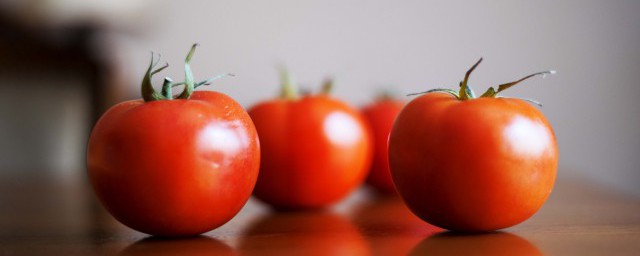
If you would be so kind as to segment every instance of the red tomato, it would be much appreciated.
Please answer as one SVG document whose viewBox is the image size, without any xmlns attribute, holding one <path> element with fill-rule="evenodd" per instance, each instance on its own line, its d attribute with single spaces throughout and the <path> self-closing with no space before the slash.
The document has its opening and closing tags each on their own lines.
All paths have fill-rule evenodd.
<svg viewBox="0 0 640 256">
<path fill-rule="evenodd" d="M 181 93 L 181 99 L 170 100 L 170 93 L 163 95 L 156 94 L 150 83 L 152 64 L 143 83 L 144 98 L 148 101 L 137 100 L 120 103 L 108 110 L 95 125 L 90 138 L 87 155 L 89 178 L 98 197 L 107 210 L 122 223 L 136 230 L 153 235 L 168 236 L 183 236 L 200 234 L 222 225 L 233 217 L 243 206 L 250 196 L 257 179 L 259 164 L 259 144 L 254 125 L 245 110 L 232 98 L 216 92 Z M 187 75 L 187 90 L 193 90 L 194 85 L 187 65 Z M 206 81 L 195 85 L 203 85 Z"/>
<path fill-rule="evenodd" d="M 403 107 L 405 103 L 399 100 L 395 100 L 389 97 L 383 97 L 370 105 L 365 107 L 362 112 L 367 120 L 372 132 L 374 154 L 371 168 L 368 176 L 366 182 L 382 193 L 395 193 L 395 188 L 390 173 L 388 159 L 388 139 L 394 120 Z"/>
<path fill-rule="evenodd" d="M 260 174 L 253 195 L 276 208 L 289 209 L 297 209 L 320 208 L 331 204 L 343 198 L 362 183 L 369 169 L 371 155 L 369 131 L 361 114 L 343 102 L 332 98 L 325 93 L 318 95 L 309 95 L 299 98 L 293 93 L 288 93 L 288 97 L 263 102 L 250 109 L 249 113 L 255 124 L 261 140 L 261 159 Z M 287 81 L 285 88 L 292 88 Z"/>
<path fill-rule="evenodd" d="M 491 88 L 479 98 L 474 98 L 466 84 L 472 67 L 461 86 L 460 94 L 446 89 L 451 95 L 440 93 L 428 93 L 413 100 L 401 111 L 391 132 L 389 144 L 389 158 L 393 179 L 398 191 L 412 211 L 422 219 L 434 225 L 451 230 L 466 231 L 487 231 L 505 228 L 520 223 L 534 214 L 543 204 L 551 192 L 556 175 L 558 152 L 555 136 L 550 125 L 541 112 L 523 100 L 495 97 L 497 93 L 533 75 L 512 83 L 501 85 L 497 91 Z M 535 75 L 548 73 L 542 72 Z"/>
</svg>

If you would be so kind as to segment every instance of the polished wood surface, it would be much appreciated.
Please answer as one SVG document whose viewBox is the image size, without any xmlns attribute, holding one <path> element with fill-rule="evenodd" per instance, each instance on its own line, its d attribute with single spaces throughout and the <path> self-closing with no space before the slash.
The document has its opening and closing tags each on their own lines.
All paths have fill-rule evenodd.
<svg viewBox="0 0 640 256">
<path fill-rule="evenodd" d="M 628 196 L 570 178 L 560 178 L 550 199 L 539 213 L 524 223 L 498 232 L 474 235 L 450 233 L 429 225 L 414 217 L 398 198 L 377 196 L 364 187 L 331 210 L 309 212 L 274 212 L 253 198 L 234 219 L 220 228 L 198 237 L 174 240 L 156 238 L 131 230 L 115 221 L 97 202 L 85 179 L 80 178 L 32 177 L 0 177 L 0 255 L 392 255 L 633 255 L 640 255 L 640 199 Z"/>
</svg>

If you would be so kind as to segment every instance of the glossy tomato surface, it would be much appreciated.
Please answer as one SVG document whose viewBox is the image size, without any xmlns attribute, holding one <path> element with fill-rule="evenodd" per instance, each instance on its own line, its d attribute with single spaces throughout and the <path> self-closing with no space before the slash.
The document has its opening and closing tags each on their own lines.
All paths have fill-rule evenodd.
<svg viewBox="0 0 640 256">
<path fill-rule="evenodd" d="M 293 100 L 287 99 L 278 99 L 261 103 L 250 109 L 249 113 L 255 124 L 261 140 L 261 160 L 260 173 L 254 193 L 256 197 L 276 208 L 287 209 L 299 209 L 320 208 L 338 201 L 346 196 L 363 182 L 369 168 L 371 156 L 370 134 L 361 113 L 342 102 L 323 94 Z"/>
<path fill-rule="evenodd" d="M 372 165 L 368 176 L 366 182 L 379 191 L 383 193 L 395 193 L 395 189 L 390 172 L 388 158 L 388 141 L 391 130 L 396 117 L 403 107 L 405 103 L 403 101 L 390 99 L 381 99 L 365 107 L 362 111 L 372 131 L 373 147 L 373 152 L 374 150 Z"/>
<path fill-rule="evenodd" d="M 91 135 L 87 155 L 89 178 L 98 197 L 107 210 L 118 220 L 129 227 L 148 234 L 164 236 L 182 236 L 199 234 L 220 226 L 232 218 L 242 207 L 250 196 L 258 175 L 260 153 L 257 132 L 246 111 L 232 98 L 218 92 L 195 92 L 189 100 L 159 100 L 146 103 L 140 100 L 126 102 L 116 105 L 103 115 L 94 128 Z"/>
<path fill-rule="evenodd" d="M 518 99 L 498 98 L 479 98 L 462 101 L 451 95 L 442 93 L 427 93 L 411 101 L 400 113 L 391 132 L 389 144 L 389 157 L 393 180 L 399 193 L 412 211 L 423 220 L 446 229 L 462 231 L 485 231 L 501 229 L 520 223 L 534 214 L 543 204 L 551 192 L 555 179 L 558 160 L 558 149 L 552 128 L 541 112 L 528 103 Z"/>
</svg>

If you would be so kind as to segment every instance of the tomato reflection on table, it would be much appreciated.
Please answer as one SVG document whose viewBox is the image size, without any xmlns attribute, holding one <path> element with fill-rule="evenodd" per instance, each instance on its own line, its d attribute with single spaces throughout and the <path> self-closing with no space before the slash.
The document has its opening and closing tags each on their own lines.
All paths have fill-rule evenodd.
<svg viewBox="0 0 640 256">
<path fill-rule="evenodd" d="M 374 255 L 405 255 L 410 252 L 412 248 L 424 238 L 442 231 L 442 229 L 431 225 L 423 221 L 413 214 L 410 211 L 401 199 L 397 194 L 377 194 L 371 193 L 368 200 L 355 206 L 350 216 L 353 222 L 361 231 L 366 236 L 372 251 Z"/>
<path fill-rule="evenodd" d="M 496 232 L 473 234 L 464 234 L 449 232 L 445 232 L 427 238 L 422 241 L 412 250 L 410 255 L 494 255 L 498 256 L 502 255 L 507 256 L 507 255 L 532 256 L 543 255 L 541 251 L 533 244 L 527 240 L 517 235 L 506 232 Z"/>
<path fill-rule="evenodd" d="M 242 235 L 238 248 L 244 255 L 263 255 L 267 251 L 275 255 L 370 255 L 370 250 L 365 240 L 357 228 L 347 219 L 340 215 L 327 211 L 305 211 L 301 212 L 279 212 L 271 214 L 257 220 L 249 225 Z"/>
<path fill-rule="evenodd" d="M 147 255 L 156 255 L 160 256 L 167 255 L 220 255 L 229 256 L 237 254 L 230 246 L 214 238 L 207 236 L 196 236 L 196 237 L 176 239 L 161 238 L 155 237 L 149 237 L 140 240 L 130 245 L 120 252 L 119 255 L 124 256 Z"/>
</svg>

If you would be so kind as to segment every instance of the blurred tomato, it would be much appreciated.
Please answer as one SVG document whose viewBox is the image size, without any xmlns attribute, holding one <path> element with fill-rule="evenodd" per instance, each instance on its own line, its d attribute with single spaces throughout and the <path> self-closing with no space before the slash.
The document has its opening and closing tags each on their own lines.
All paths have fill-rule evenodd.
<svg viewBox="0 0 640 256">
<path fill-rule="evenodd" d="M 249 113 L 255 124 L 261 143 L 262 152 L 259 178 L 254 193 L 257 198 L 277 208 L 284 209 L 304 209 L 325 207 L 342 199 L 361 184 L 367 174 L 371 157 L 370 133 L 361 114 L 343 102 L 328 95 L 330 83 L 326 83 L 322 94 L 299 96 L 285 74 L 282 97 L 260 103 L 250 109 Z"/>
<path fill-rule="evenodd" d="M 403 107 L 405 103 L 402 101 L 394 99 L 388 96 L 382 96 L 373 103 L 363 108 L 362 112 L 368 122 L 372 132 L 374 154 L 371 168 L 368 176 L 366 182 L 379 191 L 383 193 L 395 193 L 395 189 L 390 172 L 388 158 L 388 141 L 391 130 L 396 117 Z"/>
</svg>

